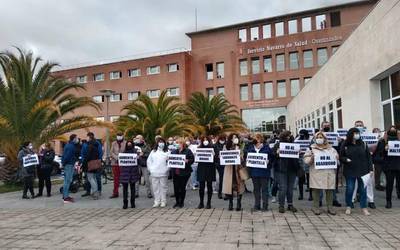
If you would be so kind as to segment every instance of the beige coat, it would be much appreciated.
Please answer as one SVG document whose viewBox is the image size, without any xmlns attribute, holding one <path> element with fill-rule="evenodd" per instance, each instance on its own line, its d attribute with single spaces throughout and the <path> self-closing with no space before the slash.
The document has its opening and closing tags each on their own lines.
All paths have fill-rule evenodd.
<svg viewBox="0 0 400 250">
<path fill-rule="evenodd" d="M 324 190 L 328 189 L 330 190 L 335 189 L 336 179 L 336 169 L 326 169 L 320 170 L 315 169 L 314 156 L 315 152 L 320 151 L 324 151 L 329 152 L 333 155 L 338 159 L 338 154 L 336 150 L 329 145 L 317 146 L 316 144 L 312 144 L 310 149 L 307 150 L 304 156 L 304 162 L 310 166 L 310 188 L 319 189 L 324 189 Z"/>
<path fill-rule="evenodd" d="M 243 166 L 239 165 L 231 166 L 233 165 L 229 165 L 224 167 L 223 185 L 222 189 L 222 193 L 226 194 L 227 195 L 233 195 L 235 196 L 240 195 L 244 193 L 245 189 L 244 181 L 240 178 L 239 172 L 239 168 Z M 235 169 L 236 179 L 237 180 L 234 182 L 238 184 L 234 187 L 232 186 L 233 182 L 233 169 Z M 226 150 L 225 146 L 223 150 Z"/>
<path fill-rule="evenodd" d="M 120 147 L 117 141 L 112 142 L 110 153 L 111 155 L 111 165 L 116 166 L 114 165 L 118 165 L 118 157 L 119 153 L 123 153 L 125 150 L 126 145 L 126 141 L 124 139 L 121 143 L 121 145 Z"/>
</svg>

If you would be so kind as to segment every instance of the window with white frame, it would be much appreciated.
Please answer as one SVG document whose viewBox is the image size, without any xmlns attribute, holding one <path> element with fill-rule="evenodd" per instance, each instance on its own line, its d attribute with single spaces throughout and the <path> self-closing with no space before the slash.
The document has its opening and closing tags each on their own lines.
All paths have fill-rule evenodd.
<svg viewBox="0 0 400 250">
<path fill-rule="evenodd" d="M 95 81 L 104 81 L 104 73 L 97 73 L 93 75 L 94 82 Z"/>
<path fill-rule="evenodd" d="M 112 71 L 114 72 L 110 72 L 110 80 L 120 79 L 122 76 L 122 72 L 120 71 Z"/>
<path fill-rule="evenodd" d="M 264 72 L 272 72 L 272 60 L 271 56 L 265 56 L 263 57 L 264 65 Z"/>
<path fill-rule="evenodd" d="M 246 42 L 247 40 L 247 30 L 245 29 L 240 29 L 239 32 L 239 40 L 242 42 Z"/>
<path fill-rule="evenodd" d="M 386 128 L 390 127 L 392 125 L 396 125 L 400 124 L 400 71 L 398 71 L 385 78 L 380 81 L 381 102 L 383 113 L 383 127 Z"/>
<path fill-rule="evenodd" d="M 217 88 L 217 94 L 223 94 L 224 96 L 225 92 L 225 88 L 222 86 L 218 87 Z"/>
<path fill-rule="evenodd" d="M 307 32 L 312 30 L 311 19 L 311 17 L 304 17 L 306 18 L 302 18 L 302 32 Z"/>
<path fill-rule="evenodd" d="M 269 24 L 265 24 L 267 25 L 263 25 L 263 39 L 266 39 L 271 38 L 272 34 L 271 33 L 271 25 Z"/>
<path fill-rule="evenodd" d="M 290 69 L 295 70 L 299 68 L 299 65 L 298 52 L 290 52 L 289 54 L 290 64 L 289 62 Z"/>
<path fill-rule="evenodd" d="M 257 57 L 255 58 L 251 58 L 252 66 L 252 74 L 259 74 L 260 72 L 260 67 L 259 58 Z"/>
<path fill-rule="evenodd" d="M 273 83 L 271 82 L 265 82 L 264 86 L 265 90 L 265 98 L 268 99 L 272 99 L 274 95 L 273 90 Z"/>
<path fill-rule="evenodd" d="M 138 91 L 134 91 L 132 92 L 128 92 L 128 100 L 130 101 L 137 100 L 140 94 L 140 92 Z"/>
<path fill-rule="evenodd" d="M 110 102 L 118 102 L 122 100 L 122 94 L 118 93 L 110 95 Z"/>
<path fill-rule="evenodd" d="M 279 80 L 281 81 L 277 81 L 278 95 L 278 97 L 286 97 L 286 81 L 284 80 Z"/>
<path fill-rule="evenodd" d="M 259 38 L 259 27 L 253 27 L 250 29 L 251 39 L 252 41 L 260 39 Z"/>
<path fill-rule="evenodd" d="M 288 23 L 288 26 L 289 34 L 294 34 L 298 32 L 297 29 L 297 21 L 295 18 L 294 20 L 290 20 Z"/>
<path fill-rule="evenodd" d="M 243 101 L 248 101 L 248 85 L 246 84 L 242 84 L 240 87 L 240 100 Z"/>
<path fill-rule="evenodd" d="M 177 72 L 179 69 L 179 65 L 176 63 L 171 63 L 173 64 L 168 64 L 168 72 Z"/>
<path fill-rule="evenodd" d="M 96 95 L 98 96 L 94 96 L 92 97 L 95 102 L 98 103 L 103 103 L 104 101 L 104 96 L 102 95 Z"/>
<path fill-rule="evenodd" d="M 179 88 L 177 87 L 173 88 L 168 88 L 167 91 L 167 95 L 170 96 L 178 96 L 180 95 L 179 90 Z"/>
<path fill-rule="evenodd" d="M 156 65 L 157 66 L 151 66 L 147 67 L 147 75 L 152 75 L 161 73 L 160 72 L 160 66 Z"/>
<path fill-rule="evenodd" d="M 317 50 L 317 56 L 318 66 L 322 66 L 323 65 L 327 62 L 328 58 L 327 48 L 320 48 L 318 49 Z"/>
<path fill-rule="evenodd" d="M 240 69 L 240 76 L 244 76 L 248 74 L 248 68 L 247 59 L 243 59 L 239 61 Z"/>
<path fill-rule="evenodd" d="M 252 86 L 252 99 L 255 100 L 260 100 L 261 98 L 261 87 L 260 83 L 253 83 Z"/>
<path fill-rule="evenodd" d="M 284 23 L 282 22 L 277 22 L 279 23 L 275 23 L 275 36 L 283 36 L 284 34 Z"/>
<path fill-rule="evenodd" d="M 224 78 L 224 62 L 218 62 L 217 64 L 216 62 L 217 78 Z"/>
<path fill-rule="evenodd" d="M 307 51 L 303 51 L 303 67 L 306 68 L 312 68 L 313 66 L 313 54 L 312 50 L 305 50 Z"/>
<path fill-rule="evenodd" d="M 326 27 L 326 15 L 324 14 L 322 15 L 317 15 L 315 21 L 316 19 L 316 29 L 318 30 L 325 29 Z"/>
<path fill-rule="evenodd" d="M 141 70 L 139 68 L 135 68 L 133 69 L 129 69 L 128 72 L 129 77 L 139 77 L 141 74 Z"/>
<path fill-rule="evenodd" d="M 154 90 L 147 90 L 147 96 L 149 96 L 151 98 L 158 98 L 160 95 L 160 90 L 158 89 Z"/>
<path fill-rule="evenodd" d="M 280 54 L 276 55 L 276 71 L 284 71 L 285 69 L 285 54 Z"/>
<path fill-rule="evenodd" d="M 80 75 L 82 76 L 77 76 L 76 81 L 77 83 L 82 84 L 87 83 L 87 76 L 85 75 Z"/>
</svg>

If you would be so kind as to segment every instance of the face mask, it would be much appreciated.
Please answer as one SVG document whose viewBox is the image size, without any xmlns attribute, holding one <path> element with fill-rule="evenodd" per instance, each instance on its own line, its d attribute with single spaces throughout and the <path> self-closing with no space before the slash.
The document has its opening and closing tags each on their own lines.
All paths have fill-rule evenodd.
<svg viewBox="0 0 400 250">
<path fill-rule="evenodd" d="M 239 139 L 238 138 L 234 138 L 233 141 L 234 144 L 238 144 L 239 143 Z"/>
<path fill-rule="evenodd" d="M 365 127 L 359 126 L 355 128 L 357 128 L 360 132 L 361 133 L 363 133 L 365 129 L 363 128 Z"/>
<path fill-rule="evenodd" d="M 220 145 L 221 144 L 224 144 L 226 142 L 223 140 L 219 140 Z"/>
<path fill-rule="evenodd" d="M 214 145 L 216 141 L 215 140 L 214 138 L 212 141 L 212 142 Z"/>
<path fill-rule="evenodd" d="M 320 138 L 317 138 L 316 141 L 317 144 L 320 145 L 324 144 L 324 139 Z"/>
<path fill-rule="evenodd" d="M 390 130 L 388 133 L 389 136 L 397 136 L 397 132 L 394 130 Z"/>
<path fill-rule="evenodd" d="M 187 146 L 188 146 L 192 143 L 189 141 L 187 141 L 185 142 Z"/>
<path fill-rule="evenodd" d="M 354 138 L 355 140 L 359 140 L 360 139 L 360 135 L 361 134 L 358 133 L 354 134 Z"/>
<path fill-rule="evenodd" d="M 33 149 L 33 145 L 31 143 L 30 145 L 29 143 L 28 148 L 32 150 Z"/>
<path fill-rule="evenodd" d="M 140 140 L 139 139 L 135 139 L 134 142 L 136 144 L 140 144 Z"/>
<path fill-rule="evenodd" d="M 124 140 L 123 139 L 123 136 L 117 136 L 117 140 L 120 141 Z"/>
<path fill-rule="evenodd" d="M 324 127 L 323 130 L 325 132 L 329 132 L 330 131 L 330 127 Z"/>
<path fill-rule="evenodd" d="M 159 143 L 158 144 L 158 148 L 160 149 L 164 149 L 165 145 L 165 143 L 161 142 Z"/>
<path fill-rule="evenodd" d="M 208 141 L 204 141 L 203 144 L 204 146 L 208 146 L 209 144 L 209 142 Z"/>
</svg>

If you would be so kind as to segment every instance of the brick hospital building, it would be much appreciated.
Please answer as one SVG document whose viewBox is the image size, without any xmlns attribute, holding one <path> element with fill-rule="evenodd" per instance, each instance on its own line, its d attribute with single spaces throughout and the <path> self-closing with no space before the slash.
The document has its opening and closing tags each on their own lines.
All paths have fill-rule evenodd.
<svg viewBox="0 0 400 250">
<path fill-rule="evenodd" d="M 191 40 L 191 50 L 175 51 L 117 61 L 66 68 L 56 72 L 86 86 L 86 91 L 78 94 L 93 97 L 94 100 L 105 107 L 99 112 L 90 109 L 80 110 L 80 112 L 94 115 L 100 120 L 104 120 L 106 115 L 106 99 L 99 90 L 112 89 L 116 93 L 110 97 L 109 110 L 110 120 L 114 121 L 122 114 L 121 109 L 124 105 L 142 95 L 157 99 L 161 91 L 167 89 L 169 95 L 179 97 L 182 102 L 188 101 L 192 92 L 199 91 L 211 97 L 222 92 L 228 100 L 237 107 L 243 119 L 251 131 L 258 131 L 268 133 L 276 129 L 290 128 L 286 123 L 288 104 L 327 61 L 373 8 L 377 1 L 360 1 L 299 12 L 199 31 L 187 33 Z"/>
</svg>

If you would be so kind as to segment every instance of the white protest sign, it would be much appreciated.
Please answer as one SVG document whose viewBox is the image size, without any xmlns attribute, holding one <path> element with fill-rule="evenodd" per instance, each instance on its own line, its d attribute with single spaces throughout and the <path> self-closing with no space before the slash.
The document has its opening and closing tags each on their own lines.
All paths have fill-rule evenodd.
<svg viewBox="0 0 400 250">
<path fill-rule="evenodd" d="M 23 167 L 28 167 L 34 165 L 39 165 L 39 159 L 37 154 L 31 154 L 33 155 L 28 155 L 24 157 L 23 158 Z"/>
<path fill-rule="evenodd" d="M 214 162 L 214 149 L 212 148 L 197 148 L 195 154 L 195 162 Z"/>
<path fill-rule="evenodd" d="M 238 165 L 241 163 L 240 158 L 240 150 L 223 150 L 225 151 L 220 151 L 220 165 Z"/>
<path fill-rule="evenodd" d="M 329 143 L 330 144 L 335 147 L 336 146 L 338 146 L 338 137 L 339 137 L 338 133 L 334 132 L 324 132 L 325 136 L 326 136 Z"/>
<path fill-rule="evenodd" d="M 260 168 L 267 168 L 268 160 L 268 154 L 262 153 L 249 153 L 247 154 L 246 165 L 247 167 Z"/>
<path fill-rule="evenodd" d="M 388 156 L 400 156 L 400 141 L 388 141 L 388 145 L 389 147 L 388 152 Z"/>
<path fill-rule="evenodd" d="M 293 143 L 280 143 L 279 148 L 279 157 L 284 158 L 299 158 L 300 146 L 299 144 Z"/>
<path fill-rule="evenodd" d="M 300 151 L 303 152 L 307 151 L 308 147 L 309 148 L 311 144 L 311 140 L 303 140 L 297 139 L 293 142 L 300 145 Z"/>
<path fill-rule="evenodd" d="M 309 135 L 310 136 L 314 136 L 315 132 L 315 128 L 299 128 L 298 132 L 299 131 L 304 130 L 308 131 Z"/>
<path fill-rule="evenodd" d="M 119 153 L 118 158 L 118 162 L 119 166 L 137 166 L 137 154 L 131 153 Z"/>
<path fill-rule="evenodd" d="M 340 137 L 343 139 L 345 139 L 347 135 L 348 130 L 346 129 L 337 129 L 336 132 L 339 136 Z"/>
<path fill-rule="evenodd" d="M 370 147 L 376 145 L 377 145 L 379 138 L 379 134 L 377 133 L 362 133 L 360 136 L 361 139 Z"/>
<path fill-rule="evenodd" d="M 332 154 L 328 152 L 320 151 L 318 151 L 314 153 L 315 170 L 316 169 L 336 169 L 337 167 L 337 162 L 336 157 Z"/>
<path fill-rule="evenodd" d="M 168 157 L 168 159 L 167 164 L 169 168 L 175 168 L 184 169 L 185 167 L 186 155 L 176 154 L 170 154 Z"/>
</svg>

